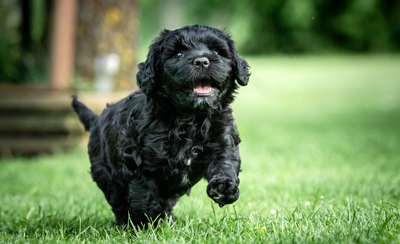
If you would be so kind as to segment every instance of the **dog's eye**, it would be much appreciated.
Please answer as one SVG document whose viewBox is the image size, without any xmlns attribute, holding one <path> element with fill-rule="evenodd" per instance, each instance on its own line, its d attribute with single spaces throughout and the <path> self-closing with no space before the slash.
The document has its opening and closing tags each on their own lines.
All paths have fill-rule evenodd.
<svg viewBox="0 0 400 244">
<path fill-rule="evenodd" d="M 219 54 L 218 50 L 212 50 L 212 52 L 213 54 L 218 55 Z"/>
<path fill-rule="evenodd" d="M 184 54 L 181 52 L 179 52 L 175 54 L 176 59 L 177 58 L 181 58 L 184 57 Z"/>
</svg>

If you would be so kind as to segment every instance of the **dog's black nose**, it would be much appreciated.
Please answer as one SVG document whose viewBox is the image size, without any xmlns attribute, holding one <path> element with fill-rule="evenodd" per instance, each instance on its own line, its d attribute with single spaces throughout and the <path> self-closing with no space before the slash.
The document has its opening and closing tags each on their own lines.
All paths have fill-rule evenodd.
<svg viewBox="0 0 400 244">
<path fill-rule="evenodd" d="M 208 67 L 210 63 L 211 62 L 207 59 L 209 58 L 203 57 L 198 57 L 200 58 L 196 58 L 193 63 L 195 67 L 201 68 L 204 67 Z"/>
</svg>

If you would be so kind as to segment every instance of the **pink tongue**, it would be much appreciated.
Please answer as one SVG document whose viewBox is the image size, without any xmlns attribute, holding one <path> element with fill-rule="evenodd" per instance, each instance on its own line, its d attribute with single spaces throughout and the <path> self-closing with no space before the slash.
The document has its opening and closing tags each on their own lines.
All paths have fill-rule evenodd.
<svg viewBox="0 0 400 244">
<path fill-rule="evenodd" d="M 209 86 L 204 86 L 198 85 L 200 86 L 196 86 L 195 89 L 195 93 L 200 94 L 206 94 L 211 93 L 211 87 Z"/>
</svg>

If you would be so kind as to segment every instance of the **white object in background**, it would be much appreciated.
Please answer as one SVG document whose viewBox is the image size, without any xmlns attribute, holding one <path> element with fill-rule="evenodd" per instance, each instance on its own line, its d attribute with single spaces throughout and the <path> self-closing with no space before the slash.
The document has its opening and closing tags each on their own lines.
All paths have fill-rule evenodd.
<svg viewBox="0 0 400 244">
<path fill-rule="evenodd" d="M 115 87 L 114 80 L 115 76 L 118 72 L 120 64 L 120 56 L 117 54 L 111 53 L 109 54 L 105 54 L 95 58 L 94 63 L 95 77 L 94 84 L 95 90 L 99 93 L 109 93 L 113 91 Z"/>
</svg>

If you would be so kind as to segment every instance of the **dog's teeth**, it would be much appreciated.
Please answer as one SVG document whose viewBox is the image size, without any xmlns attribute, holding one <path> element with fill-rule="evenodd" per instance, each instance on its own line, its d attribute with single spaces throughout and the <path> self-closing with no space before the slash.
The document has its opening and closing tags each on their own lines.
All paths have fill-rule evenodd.
<svg viewBox="0 0 400 244">
<path fill-rule="evenodd" d="M 191 164 L 191 159 L 189 159 L 187 163 L 187 166 L 190 166 Z"/>
</svg>

